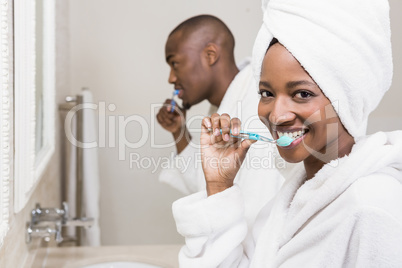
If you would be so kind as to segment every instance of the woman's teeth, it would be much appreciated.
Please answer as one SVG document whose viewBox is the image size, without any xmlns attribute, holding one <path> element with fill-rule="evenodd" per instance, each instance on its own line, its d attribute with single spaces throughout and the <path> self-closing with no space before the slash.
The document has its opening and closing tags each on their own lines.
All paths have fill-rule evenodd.
<svg viewBox="0 0 402 268">
<path fill-rule="evenodd" d="M 279 132 L 278 130 L 277 134 L 278 132 L 278 138 L 281 138 L 283 136 L 287 136 L 293 139 L 296 139 L 301 137 L 307 132 L 304 130 L 298 130 L 300 131 L 290 132 Z"/>
</svg>

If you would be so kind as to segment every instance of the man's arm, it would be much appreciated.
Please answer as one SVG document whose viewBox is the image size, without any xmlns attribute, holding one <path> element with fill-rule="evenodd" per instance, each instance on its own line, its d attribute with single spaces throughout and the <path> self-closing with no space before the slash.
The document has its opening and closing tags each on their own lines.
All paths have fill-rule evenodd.
<svg viewBox="0 0 402 268">
<path fill-rule="evenodd" d="M 180 129 L 180 131 L 173 133 L 172 132 L 176 145 L 177 153 L 180 154 L 188 145 L 191 139 L 191 135 L 188 130 L 186 126 L 184 125 L 182 129 Z"/>
</svg>

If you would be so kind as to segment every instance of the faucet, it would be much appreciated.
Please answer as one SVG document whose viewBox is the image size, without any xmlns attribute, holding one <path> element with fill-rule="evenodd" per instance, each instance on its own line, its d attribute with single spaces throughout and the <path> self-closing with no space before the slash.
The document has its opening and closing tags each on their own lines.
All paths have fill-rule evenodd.
<svg viewBox="0 0 402 268">
<path fill-rule="evenodd" d="M 54 235 L 57 243 L 61 243 L 63 241 L 62 232 L 62 226 L 68 226 L 83 227 L 87 228 L 91 227 L 94 223 L 94 218 L 70 218 L 68 211 L 68 204 L 65 202 L 62 203 L 63 209 L 55 208 L 41 208 L 40 204 L 36 204 L 36 208 L 31 211 L 31 221 L 26 223 L 26 242 L 30 243 L 33 237 L 41 237 L 45 239 L 45 241 L 49 241 L 51 236 Z"/>
</svg>

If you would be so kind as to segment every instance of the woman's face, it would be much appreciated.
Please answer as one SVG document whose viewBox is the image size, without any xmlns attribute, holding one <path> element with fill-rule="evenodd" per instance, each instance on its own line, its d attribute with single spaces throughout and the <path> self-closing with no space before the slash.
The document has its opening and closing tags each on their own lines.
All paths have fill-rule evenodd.
<svg viewBox="0 0 402 268">
<path fill-rule="evenodd" d="M 350 136 L 341 123 L 329 100 L 326 97 L 318 86 L 287 49 L 278 42 L 270 47 L 265 56 L 263 62 L 259 87 L 261 98 L 259 104 L 258 111 L 260 118 L 269 129 L 273 137 L 277 139 L 283 135 L 287 135 L 294 139 L 291 145 L 284 147 L 278 146 L 279 153 L 287 161 L 293 163 L 303 161 L 312 157 L 326 163 L 339 157 L 339 139 L 343 136 Z"/>
</svg>

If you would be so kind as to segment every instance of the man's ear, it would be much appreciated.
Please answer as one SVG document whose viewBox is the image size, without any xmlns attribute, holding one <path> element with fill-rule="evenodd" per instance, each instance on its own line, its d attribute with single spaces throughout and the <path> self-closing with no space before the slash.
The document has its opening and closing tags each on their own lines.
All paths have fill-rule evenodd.
<svg viewBox="0 0 402 268">
<path fill-rule="evenodd" d="M 210 66 L 214 65 L 218 60 L 220 56 L 220 49 L 216 44 L 212 43 L 208 43 L 204 49 L 204 54 L 206 57 L 207 61 Z"/>
</svg>

